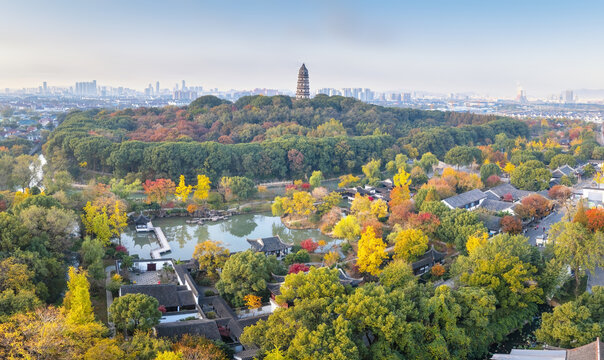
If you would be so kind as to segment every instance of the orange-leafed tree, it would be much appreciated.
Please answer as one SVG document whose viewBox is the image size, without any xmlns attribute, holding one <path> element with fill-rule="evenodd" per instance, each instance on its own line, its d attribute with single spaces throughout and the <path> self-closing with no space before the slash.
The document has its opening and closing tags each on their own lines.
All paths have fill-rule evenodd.
<svg viewBox="0 0 604 360">
<path fill-rule="evenodd" d="M 172 180 L 160 178 L 155 180 L 148 180 L 143 183 L 143 187 L 146 195 L 147 195 L 147 203 L 151 203 L 154 202 L 162 205 L 166 203 L 169 196 L 175 192 L 176 185 Z"/>
<path fill-rule="evenodd" d="M 431 269 L 431 275 L 435 277 L 440 277 L 444 275 L 445 273 L 445 268 L 440 264 L 435 264 Z"/>
<path fill-rule="evenodd" d="M 604 231 L 604 209 L 596 208 L 592 208 L 585 212 L 587 219 L 587 227 L 592 231 Z"/>
<path fill-rule="evenodd" d="M 243 299 L 248 309 L 257 309 L 261 307 L 262 307 L 261 299 L 260 297 L 253 294 L 249 294 L 243 297 Z"/>
<path fill-rule="evenodd" d="M 523 231 L 522 230 L 522 224 L 521 220 L 513 216 L 507 215 L 501 219 L 501 228 L 503 232 L 513 234 L 518 234 Z"/>
<path fill-rule="evenodd" d="M 550 198 L 559 202 L 563 202 L 567 200 L 571 196 L 572 192 L 571 188 L 568 187 L 563 185 L 555 185 L 548 191 L 548 195 Z"/>
</svg>

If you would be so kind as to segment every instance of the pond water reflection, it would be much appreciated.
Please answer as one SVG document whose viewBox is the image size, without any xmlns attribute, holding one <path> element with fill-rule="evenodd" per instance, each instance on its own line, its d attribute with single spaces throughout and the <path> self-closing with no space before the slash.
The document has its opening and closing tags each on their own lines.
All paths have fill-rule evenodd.
<svg viewBox="0 0 604 360">
<path fill-rule="evenodd" d="M 284 242 L 299 244 L 303 239 L 312 238 L 316 241 L 324 240 L 328 243 L 334 240 L 315 229 L 303 230 L 290 230 L 283 225 L 280 218 L 269 214 L 246 214 L 234 216 L 227 220 L 201 225 L 184 223 L 187 218 L 180 217 L 153 219 L 153 225 L 161 227 L 171 247 L 172 251 L 163 255 L 164 258 L 171 258 L 184 260 L 190 259 L 197 243 L 207 240 L 221 241 L 231 251 L 242 251 L 251 248 L 245 239 L 253 239 L 278 235 Z M 130 254 L 137 254 L 141 258 L 149 258 L 151 250 L 159 246 L 153 233 L 137 233 L 131 225 L 122 236 L 122 244 L 129 250 Z"/>
</svg>

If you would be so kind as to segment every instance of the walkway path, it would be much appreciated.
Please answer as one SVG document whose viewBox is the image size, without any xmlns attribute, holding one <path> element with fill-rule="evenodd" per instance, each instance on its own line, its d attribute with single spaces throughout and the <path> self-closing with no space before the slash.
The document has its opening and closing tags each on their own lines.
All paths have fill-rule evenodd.
<svg viewBox="0 0 604 360">
<path fill-rule="evenodd" d="M 155 234 L 160 245 L 160 247 L 151 250 L 151 258 L 153 259 L 157 259 L 161 258 L 161 255 L 172 250 L 163 232 L 160 227 L 153 227 L 153 230 Z"/>
<path fill-rule="evenodd" d="M 109 315 L 109 308 L 111 305 L 113 301 L 113 296 L 111 292 L 112 291 L 107 290 L 107 288 L 111 280 L 111 273 L 116 270 L 116 269 L 115 265 L 110 265 L 105 268 L 106 276 L 106 287 L 107 307 L 107 311 Z M 108 322 L 108 326 L 111 334 L 115 336 L 115 328 L 113 323 L 109 321 Z"/>
</svg>

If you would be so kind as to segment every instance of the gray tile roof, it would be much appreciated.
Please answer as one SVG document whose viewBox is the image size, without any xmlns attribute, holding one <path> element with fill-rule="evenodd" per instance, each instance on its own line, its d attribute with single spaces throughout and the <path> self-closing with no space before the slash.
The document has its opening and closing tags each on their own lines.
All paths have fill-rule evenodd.
<svg viewBox="0 0 604 360">
<path fill-rule="evenodd" d="M 420 259 L 416 261 L 411 264 L 412 268 L 414 271 L 422 267 L 427 265 L 431 265 L 442 260 L 447 254 L 435 250 L 433 245 L 431 249 L 424 253 Z"/>
<path fill-rule="evenodd" d="M 480 214 L 479 217 L 480 221 L 484 224 L 486 228 L 490 231 L 498 232 L 501 228 L 501 218 L 496 216 L 485 214 Z"/>
<path fill-rule="evenodd" d="M 191 291 L 183 289 L 184 288 L 173 284 L 155 284 L 153 285 L 123 285 L 120 289 L 121 296 L 128 294 L 134 294 L 141 293 L 153 297 L 158 300 L 159 304 L 167 307 L 171 307 L 196 305 Z"/>
<path fill-rule="evenodd" d="M 247 242 L 252 246 L 253 250 L 261 252 L 267 252 L 283 250 L 287 249 L 292 247 L 292 245 L 282 242 L 278 236 L 274 236 L 272 237 L 263 238 L 257 239 L 247 239 Z"/>
<path fill-rule="evenodd" d="M 585 360 L 600 359 L 604 359 L 604 342 L 601 341 L 600 338 L 598 338 L 593 342 L 574 349 L 567 350 L 567 360 Z"/>
<path fill-rule="evenodd" d="M 454 208 L 459 208 L 464 207 L 468 204 L 484 199 L 487 197 L 480 189 L 475 189 L 470 191 L 442 200 Z"/>
<path fill-rule="evenodd" d="M 489 198 L 487 198 L 481 203 L 480 207 L 490 211 L 496 212 L 503 211 L 509 209 L 511 209 L 514 205 L 514 203 L 497 200 L 493 200 Z"/>
<path fill-rule="evenodd" d="M 508 183 L 504 183 L 494 187 L 486 191 L 487 194 L 492 194 L 499 198 L 498 200 L 502 199 L 504 195 L 508 194 L 508 193 L 512 195 L 514 201 L 521 199 L 526 196 L 530 195 L 530 191 L 521 190 L 516 188 L 512 185 Z"/>
<path fill-rule="evenodd" d="M 186 334 L 203 336 L 211 340 L 221 340 L 221 336 L 216 323 L 217 322 L 203 319 L 196 319 L 198 320 L 181 321 L 166 323 L 162 323 L 155 326 L 156 331 L 158 336 L 163 337 L 178 337 Z"/>
</svg>

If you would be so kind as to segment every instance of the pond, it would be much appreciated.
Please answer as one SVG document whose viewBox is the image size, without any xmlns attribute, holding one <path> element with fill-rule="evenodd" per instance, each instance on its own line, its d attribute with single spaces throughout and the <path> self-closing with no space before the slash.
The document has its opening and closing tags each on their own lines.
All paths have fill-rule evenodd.
<svg viewBox="0 0 604 360">
<path fill-rule="evenodd" d="M 278 235 L 284 242 L 299 244 L 303 239 L 311 238 L 315 241 L 324 240 L 328 243 L 335 241 L 331 238 L 322 234 L 317 229 L 299 230 L 292 230 L 285 227 L 278 216 L 267 214 L 247 214 L 234 216 L 227 220 L 201 225 L 185 223 L 186 217 L 159 218 L 152 220 L 153 225 L 161 228 L 167 239 L 171 248 L 171 252 L 164 254 L 162 258 L 172 258 L 178 260 L 187 260 L 192 257 L 196 244 L 206 240 L 221 241 L 231 252 L 248 250 L 250 246 L 246 239 L 254 239 Z M 136 233 L 134 226 L 130 225 L 122 236 L 122 243 L 128 250 L 131 255 L 137 254 L 141 258 L 150 258 L 151 249 L 159 247 L 154 233 Z"/>
</svg>

